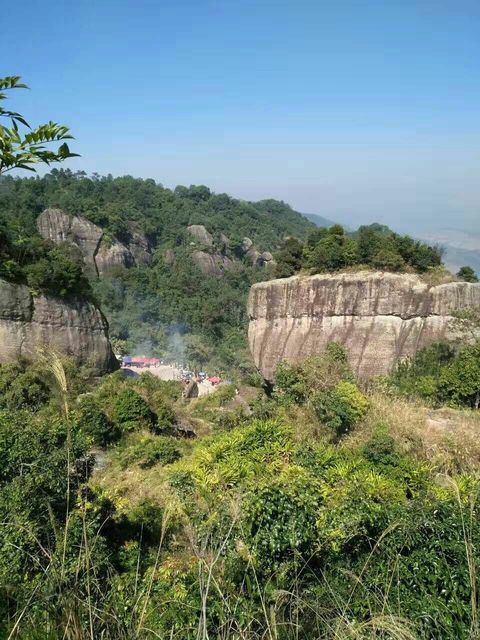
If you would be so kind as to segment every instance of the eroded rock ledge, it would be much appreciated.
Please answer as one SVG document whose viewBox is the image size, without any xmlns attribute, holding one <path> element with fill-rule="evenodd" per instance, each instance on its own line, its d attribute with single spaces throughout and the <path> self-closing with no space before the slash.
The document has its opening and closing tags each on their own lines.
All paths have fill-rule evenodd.
<svg viewBox="0 0 480 640">
<path fill-rule="evenodd" d="M 351 364 L 356 374 L 365 377 L 387 373 L 400 360 L 415 353 L 418 349 L 449 336 L 453 310 L 480 305 L 480 285 L 460 282 L 429 286 L 416 275 L 365 271 L 330 275 L 298 276 L 255 284 L 251 289 L 248 306 L 249 318 L 249 343 L 256 365 L 266 379 L 271 380 L 276 366 L 282 360 L 297 362 L 308 356 L 321 353 L 329 342 L 337 341 L 345 345 L 349 351 Z"/>
<path fill-rule="evenodd" d="M 108 325 L 100 310 L 92 304 L 80 298 L 73 298 L 67 301 L 44 295 L 34 297 L 27 286 L 11 283 L 0 279 L 0 363 L 15 361 L 20 357 L 32 357 L 40 346 L 52 347 L 63 353 L 70 354 L 79 365 L 88 365 L 98 375 L 119 367 L 112 351 L 108 338 Z"/>
</svg>

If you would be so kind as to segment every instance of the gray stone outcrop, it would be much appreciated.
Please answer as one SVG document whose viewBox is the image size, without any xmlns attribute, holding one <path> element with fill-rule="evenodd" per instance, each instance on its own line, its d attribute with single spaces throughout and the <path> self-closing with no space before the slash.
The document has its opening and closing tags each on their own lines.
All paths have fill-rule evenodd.
<svg viewBox="0 0 480 640">
<path fill-rule="evenodd" d="M 74 298 L 67 301 L 44 295 L 34 297 L 27 286 L 11 283 L 0 279 L 0 363 L 14 361 L 21 357 L 33 357 L 40 346 L 51 347 L 74 358 L 79 365 L 89 365 L 98 375 L 112 370 L 118 367 L 108 339 L 108 325 L 100 310 L 91 303 L 80 298 Z"/>
</svg>

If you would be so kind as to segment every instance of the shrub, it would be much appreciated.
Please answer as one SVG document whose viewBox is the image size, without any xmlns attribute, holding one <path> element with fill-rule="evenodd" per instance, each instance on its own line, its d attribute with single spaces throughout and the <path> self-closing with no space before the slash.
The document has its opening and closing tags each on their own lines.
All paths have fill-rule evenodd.
<svg viewBox="0 0 480 640">
<path fill-rule="evenodd" d="M 455 359 L 442 370 L 440 377 L 440 392 L 443 398 L 460 404 L 466 404 L 477 409 L 480 407 L 480 341 L 475 344 L 466 346 L 461 349 Z"/>
<path fill-rule="evenodd" d="M 337 384 L 333 390 L 319 393 L 313 403 L 316 414 L 319 419 L 324 424 L 335 431 L 337 436 L 343 435 L 350 431 L 365 415 L 369 405 L 368 401 L 355 384 L 344 381 Z"/>
<path fill-rule="evenodd" d="M 256 553 L 256 560 L 260 566 L 270 569 L 273 563 L 292 557 L 297 552 L 310 554 L 318 537 L 316 523 L 321 497 L 316 481 L 300 467 L 276 477 L 264 479 L 249 495 L 244 504 L 244 512 L 247 534 Z"/>
<path fill-rule="evenodd" d="M 394 439 L 390 436 L 386 434 L 377 434 L 366 443 L 363 450 L 363 454 L 366 459 L 376 465 L 387 465 L 394 466 L 398 465 L 400 458 L 399 454 L 397 453 Z"/>
<path fill-rule="evenodd" d="M 456 275 L 464 281 L 471 283 L 478 283 L 478 277 L 472 267 L 468 266 L 464 266 L 459 269 Z"/>
<path fill-rule="evenodd" d="M 115 399 L 113 409 L 114 420 L 122 425 L 139 421 L 152 425 L 154 416 L 149 406 L 140 394 L 132 389 L 122 389 Z"/>
<path fill-rule="evenodd" d="M 246 417 L 242 407 L 240 407 L 233 411 L 219 411 L 216 415 L 214 419 L 214 423 L 216 428 L 222 430 L 228 431 L 240 426 L 245 423 Z"/>
<path fill-rule="evenodd" d="M 94 443 L 98 445 L 103 446 L 115 441 L 120 436 L 120 431 L 115 425 L 100 408 L 96 400 L 91 396 L 84 396 L 79 403 L 79 414 L 77 420 L 78 427 L 87 435 L 91 437 Z"/>
<path fill-rule="evenodd" d="M 191 494 L 195 491 L 195 480 L 192 472 L 180 470 L 172 472 L 169 476 L 169 484 L 172 489 L 180 496 L 185 497 Z"/>
<path fill-rule="evenodd" d="M 10 410 L 14 410 L 27 409 L 35 411 L 48 402 L 50 398 L 50 391 L 44 377 L 32 367 L 25 369 L 21 364 L 0 365 L 0 408 L 6 408 Z"/>
<path fill-rule="evenodd" d="M 338 343 L 333 342 L 328 344 L 323 354 L 319 356 L 314 356 L 307 358 L 299 365 L 295 365 L 285 362 L 281 362 L 275 371 L 274 390 L 274 396 L 283 404 L 303 404 L 318 392 L 333 388 L 340 380 L 353 380 L 353 376 L 348 363 L 347 353 L 344 347 Z"/>
<path fill-rule="evenodd" d="M 443 367 L 454 359 L 455 355 L 452 347 L 445 343 L 435 343 L 417 352 L 412 358 L 408 358 L 399 363 L 389 379 L 394 388 L 403 395 L 410 397 L 419 397 L 433 402 L 438 399 L 440 390 L 440 378 Z"/>
<path fill-rule="evenodd" d="M 138 464 L 142 468 L 149 468 L 157 464 L 165 465 L 174 463 L 181 458 L 182 454 L 174 438 L 146 436 L 136 443 L 127 443 L 127 445 L 120 455 L 121 464 L 124 469 L 132 464 Z"/>
<path fill-rule="evenodd" d="M 163 431 L 167 431 L 175 425 L 176 421 L 176 417 L 174 412 L 170 405 L 166 403 L 163 399 L 158 398 L 156 404 L 156 415 L 157 419 L 154 426 L 153 425 L 153 430 L 155 433 L 159 433 Z"/>
</svg>

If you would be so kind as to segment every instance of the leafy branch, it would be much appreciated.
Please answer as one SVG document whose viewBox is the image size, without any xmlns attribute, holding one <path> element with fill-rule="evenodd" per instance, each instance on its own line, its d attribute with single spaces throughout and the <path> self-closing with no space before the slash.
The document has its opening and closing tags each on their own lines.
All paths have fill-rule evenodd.
<svg viewBox="0 0 480 640">
<path fill-rule="evenodd" d="M 9 119 L 11 126 L 6 126 L 0 123 L 0 175 L 15 168 L 24 169 L 35 172 L 34 164 L 43 163 L 49 164 L 59 162 L 80 155 L 71 152 L 66 141 L 56 149 L 49 148 L 48 144 L 72 139 L 69 128 L 63 125 L 50 121 L 33 129 L 21 114 L 4 108 L 0 105 L 0 118 Z M 7 92 L 14 89 L 28 89 L 27 85 L 20 82 L 20 76 L 8 76 L 0 79 L 0 103 L 9 97 Z M 20 126 L 29 129 L 26 133 L 22 132 Z"/>
</svg>

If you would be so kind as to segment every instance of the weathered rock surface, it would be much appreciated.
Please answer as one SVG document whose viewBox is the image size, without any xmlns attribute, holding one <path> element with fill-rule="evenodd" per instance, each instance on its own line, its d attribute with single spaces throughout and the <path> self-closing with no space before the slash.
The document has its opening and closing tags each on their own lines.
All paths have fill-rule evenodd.
<svg viewBox="0 0 480 640">
<path fill-rule="evenodd" d="M 246 253 L 251 249 L 253 245 L 253 241 L 250 238 L 246 237 L 244 238 L 243 238 L 241 246 L 244 253 Z"/>
<path fill-rule="evenodd" d="M 412 355 L 419 349 L 441 339 L 448 338 L 451 331 L 451 313 L 456 309 L 480 306 L 480 284 L 457 282 L 433 286 L 427 285 L 416 275 L 364 271 L 350 274 L 298 276 L 255 284 L 251 289 L 248 304 L 249 322 L 249 343 L 256 364 L 266 379 L 272 380 L 276 365 L 282 360 L 297 362 L 308 356 L 321 353 L 329 342 L 336 341 L 344 344 L 349 351 L 351 364 L 356 374 L 365 377 L 388 373 L 399 360 Z"/>
<path fill-rule="evenodd" d="M 176 261 L 176 257 L 174 252 L 172 249 L 168 249 L 164 252 L 163 257 L 164 262 L 167 266 L 171 266 L 174 265 Z"/>
<path fill-rule="evenodd" d="M 107 241 L 102 228 L 80 216 L 70 215 L 59 209 L 47 209 L 40 214 L 37 220 L 37 227 L 42 237 L 57 243 L 67 242 L 77 248 L 86 266 L 87 271 L 91 273 L 102 274 L 115 267 L 120 266 L 128 267 L 148 263 L 151 258 L 149 242 L 136 223 L 130 222 L 128 226 L 130 237 L 129 243 L 125 244 L 114 238 L 113 241 Z"/>
<path fill-rule="evenodd" d="M 209 247 L 213 246 L 213 237 L 206 229 L 203 225 L 191 225 L 187 227 L 188 231 L 197 242 L 205 246 Z"/>
<path fill-rule="evenodd" d="M 39 347 L 46 345 L 73 356 L 78 364 L 88 364 L 99 374 L 112 370 L 118 367 L 108 339 L 108 327 L 105 318 L 93 304 L 81 299 L 73 299 L 68 302 L 44 295 L 33 297 L 27 286 L 10 283 L 0 278 L 0 362 L 14 361 L 23 356 L 33 356 Z"/>
<path fill-rule="evenodd" d="M 111 244 L 107 242 L 103 239 L 100 244 L 98 251 L 94 257 L 94 260 L 99 276 L 117 266 L 131 267 L 135 265 L 135 258 L 126 246 L 118 242 Z"/>
<path fill-rule="evenodd" d="M 95 264 L 95 256 L 98 250 L 103 233 L 101 228 L 82 217 L 76 216 L 71 216 L 59 209 L 47 209 L 40 214 L 37 220 L 38 229 L 43 238 L 48 239 L 57 244 L 64 242 L 68 242 L 78 248 L 88 269 L 96 269 Z"/>
<path fill-rule="evenodd" d="M 225 271 L 230 269 L 234 266 L 234 262 L 227 257 L 218 253 L 212 254 L 202 251 L 195 251 L 191 254 L 191 258 L 194 263 L 205 275 L 216 276 L 221 276 Z"/>
<path fill-rule="evenodd" d="M 128 244 L 128 250 L 133 257 L 135 265 L 146 264 L 150 263 L 152 257 L 151 254 L 151 247 L 147 238 L 137 223 L 133 222 L 129 222 L 128 227 L 130 235 L 130 240 Z"/>
</svg>

